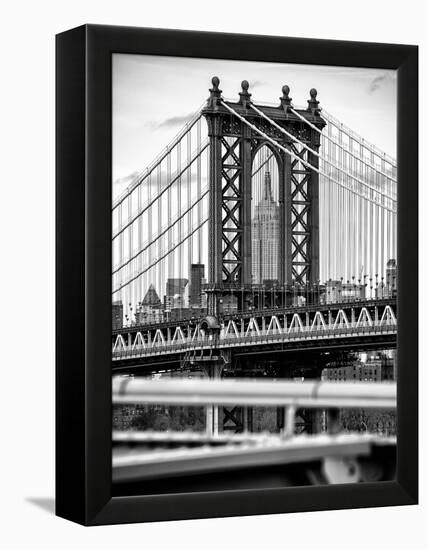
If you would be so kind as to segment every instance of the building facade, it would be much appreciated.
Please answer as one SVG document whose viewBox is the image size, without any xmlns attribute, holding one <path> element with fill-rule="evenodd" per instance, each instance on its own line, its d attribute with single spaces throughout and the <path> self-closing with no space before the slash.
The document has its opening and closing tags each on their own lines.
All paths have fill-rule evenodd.
<svg viewBox="0 0 428 550">
<path fill-rule="evenodd" d="M 146 293 L 142 301 L 137 310 L 135 315 L 137 324 L 142 324 L 162 321 L 162 305 L 161 301 L 153 284 L 150 284 L 149 288 Z"/>
<path fill-rule="evenodd" d="M 198 309 L 202 307 L 202 301 L 203 287 L 205 272 L 205 268 L 204 264 L 197 263 L 199 264 L 191 264 L 190 272 L 189 295 L 189 307 Z"/>
<path fill-rule="evenodd" d="M 112 329 L 115 330 L 121 329 L 123 326 L 123 306 L 122 301 L 114 301 L 112 304 Z"/>
<path fill-rule="evenodd" d="M 252 282 L 255 284 L 263 284 L 264 280 L 278 281 L 280 274 L 280 207 L 274 199 L 272 194 L 271 173 L 266 171 L 262 198 L 254 208 L 254 214 L 252 220 Z"/>
<path fill-rule="evenodd" d="M 323 292 L 320 296 L 320 303 L 352 302 L 356 300 L 363 300 L 366 296 L 366 288 L 364 284 L 360 284 L 346 282 L 346 283 L 341 280 L 330 280 L 325 283 Z"/>
</svg>

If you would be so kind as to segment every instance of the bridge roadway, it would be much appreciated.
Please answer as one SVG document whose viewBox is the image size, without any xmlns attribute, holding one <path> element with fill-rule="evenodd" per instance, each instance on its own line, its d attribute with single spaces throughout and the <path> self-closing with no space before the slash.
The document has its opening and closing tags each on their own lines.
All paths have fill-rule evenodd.
<svg viewBox="0 0 428 550">
<path fill-rule="evenodd" d="M 228 354 L 235 356 L 276 354 L 289 351 L 330 350 L 361 350 L 394 348 L 396 344 L 397 324 L 395 298 L 308 306 L 261 311 L 232 315 L 225 315 L 220 319 L 208 318 L 174 323 L 135 327 L 127 327 L 113 334 L 112 343 L 113 369 L 117 371 L 154 364 L 165 365 L 179 364 L 184 359 L 197 362 L 212 361 Z"/>
</svg>

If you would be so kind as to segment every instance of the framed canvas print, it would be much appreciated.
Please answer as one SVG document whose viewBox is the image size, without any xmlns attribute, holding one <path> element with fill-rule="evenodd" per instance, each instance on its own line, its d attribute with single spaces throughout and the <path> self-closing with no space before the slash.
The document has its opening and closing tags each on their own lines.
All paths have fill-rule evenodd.
<svg viewBox="0 0 428 550">
<path fill-rule="evenodd" d="M 57 480 L 57 515 L 88 525 L 410 504 L 417 503 L 417 99 L 417 47 L 411 46 L 86 25 L 57 35 Z"/>
</svg>

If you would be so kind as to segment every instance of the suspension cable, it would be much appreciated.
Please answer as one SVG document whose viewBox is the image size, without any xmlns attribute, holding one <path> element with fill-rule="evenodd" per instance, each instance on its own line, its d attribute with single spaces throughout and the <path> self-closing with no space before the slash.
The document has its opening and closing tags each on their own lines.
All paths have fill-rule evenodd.
<svg viewBox="0 0 428 550">
<path fill-rule="evenodd" d="M 360 184 L 370 189 L 392 201 L 396 203 L 396 199 L 387 195 L 380 190 L 373 187 L 369 184 L 347 172 L 332 162 L 326 159 L 318 152 L 311 148 L 307 145 L 301 141 L 295 136 L 289 132 L 279 125 L 264 113 L 257 108 L 253 103 L 250 103 L 250 107 L 257 113 L 264 118 L 271 124 L 287 136 L 295 141 L 300 145 L 326 163 L 332 166 L 339 171 L 343 173 L 347 176 L 353 179 Z"/>
<path fill-rule="evenodd" d="M 121 264 L 114 267 L 112 274 L 113 275 L 120 271 L 127 265 L 141 255 L 142 253 L 159 240 L 178 223 L 179 220 L 183 218 L 186 214 L 190 213 L 194 207 L 196 207 L 207 195 L 210 189 L 205 189 L 202 194 L 195 202 L 191 203 L 189 207 L 183 212 L 179 215 L 177 215 L 173 221 L 169 221 L 152 239 L 147 240 L 139 246 L 139 250 Z"/>
<path fill-rule="evenodd" d="M 130 194 L 135 190 L 137 186 L 141 185 L 145 180 L 170 153 L 183 138 L 201 119 L 201 109 L 205 104 L 204 102 L 180 131 L 157 157 L 153 161 L 145 170 L 137 175 L 134 180 L 115 201 L 112 207 L 113 210 L 117 208 L 127 197 Z"/>
<path fill-rule="evenodd" d="M 193 236 L 193 234 L 201 228 L 208 220 L 207 218 L 194 228 L 190 233 L 186 235 L 178 242 L 171 247 L 168 247 L 168 250 L 159 258 L 158 258 L 146 268 L 141 272 L 133 276 L 126 282 L 122 284 L 117 288 L 111 291 L 113 295 L 120 291 L 129 285 L 134 281 L 144 275 L 144 274 L 155 266 L 166 257 L 174 253 L 176 249 Z"/>
<path fill-rule="evenodd" d="M 383 172 L 360 157 L 351 151 L 346 149 L 340 144 L 332 137 L 325 134 L 318 128 L 289 105 L 289 110 L 296 116 L 301 120 L 306 123 L 309 127 L 340 148 L 360 162 L 368 166 L 373 170 L 379 173 L 390 180 L 396 182 L 397 180 L 393 176 Z M 326 122 L 328 121 L 328 116 Z M 334 123 L 333 125 L 337 127 Z M 322 121 L 323 120 L 321 116 Z"/>
<path fill-rule="evenodd" d="M 233 108 L 229 107 L 222 99 L 220 102 L 227 110 L 233 114 L 242 121 L 248 126 L 271 143 L 291 157 L 300 162 L 305 166 L 332 181 L 341 187 L 354 194 L 361 196 L 359 193 L 351 189 L 344 184 L 336 180 L 311 164 L 304 160 L 298 155 L 287 149 L 277 142 L 236 112 Z M 374 199 L 367 199 L 376 204 L 383 207 L 379 202 Z M 395 213 L 395 210 L 388 207 L 384 205 L 384 208 L 391 211 Z"/>
<path fill-rule="evenodd" d="M 321 119 L 327 121 L 329 125 L 334 127 L 344 134 L 350 139 L 357 142 L 359 146 L 366 149 L 376 157 L 385 162 L 393 168 L 397 168 L 396 159 L 388 156 L 385 152 L 380 150 L 374 145 L 363 138 L 357 134 L 328 112 L 323 108 L 322 113 Z M 382 167 L 380 167 L 379 171 L 382 171 Z"/>
<path fill-rule="evenodd" d="M 207 140 L 202 143 L 199 149 L 195 152 L 190 164 L 186 166 L 176 174 L 174 178 L 170 179 L 169 183 L 164 187 L 160 193 L 153 198 L 153 200 L 149 199 L 140 211 L 132 218 L 126 223 L 118 229 L 116 233 L 112 236 L 112 240 L 116 239 L 117 237 L 131 225 L 151 207 L 155 202 L 159 200 L 166 191 L 169 191 L 172 186 L 175 182 L 179 181 L 181 177 L 190 167 L 204 151 L 209 145 Z"/>
</svg>

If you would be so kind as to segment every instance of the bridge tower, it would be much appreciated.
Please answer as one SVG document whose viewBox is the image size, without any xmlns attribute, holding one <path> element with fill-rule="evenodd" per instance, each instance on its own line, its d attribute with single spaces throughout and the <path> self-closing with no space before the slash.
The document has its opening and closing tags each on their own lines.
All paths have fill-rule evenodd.
<svg viewBox="0 0 428 550">
<path fill-rule="evenodd" d="M 263 146 L 267 146 L 276 160 L 278 171 L 278 203 L 280 210 L 280 229 L 278 283 L 280 288 L 313 285 L 319 280 L 319 185 L 317 172 L 308 168 L 299 159 L 318 168 L 318 157 L 293 140 L 251 107 L 252 102 L 248 82 L 243 80 L 238 102 L 227 101 L 222 98 L 219 78 L 213 77 L 209 100 L 202 112 L 207 121 L 210 144 L 209 175 L 210 197 L 209 224 L 208 315 L 219 316 L 221 300 L 227 293 L 236 292 L 239 309 L 244 310 L 251 308 L 252 280 L 252 228 L 251 211 L 252 189 L 252 167 L 256 154 Z M 321 135 L 290 110 L 292 106 L 289 86 L 283 86 L 279 106 L 257 105 L 257 109 L 277 125 L 283 128 L 313 150 L 318 153 Z M 316 89 L 311 89 L 307 109 L 295 110 L 305 119 L 321 130 L 326 124 L 320 115 Z M 294 158 L 274 145 L 271 139 L 294 154 Z"/>
</svg>

